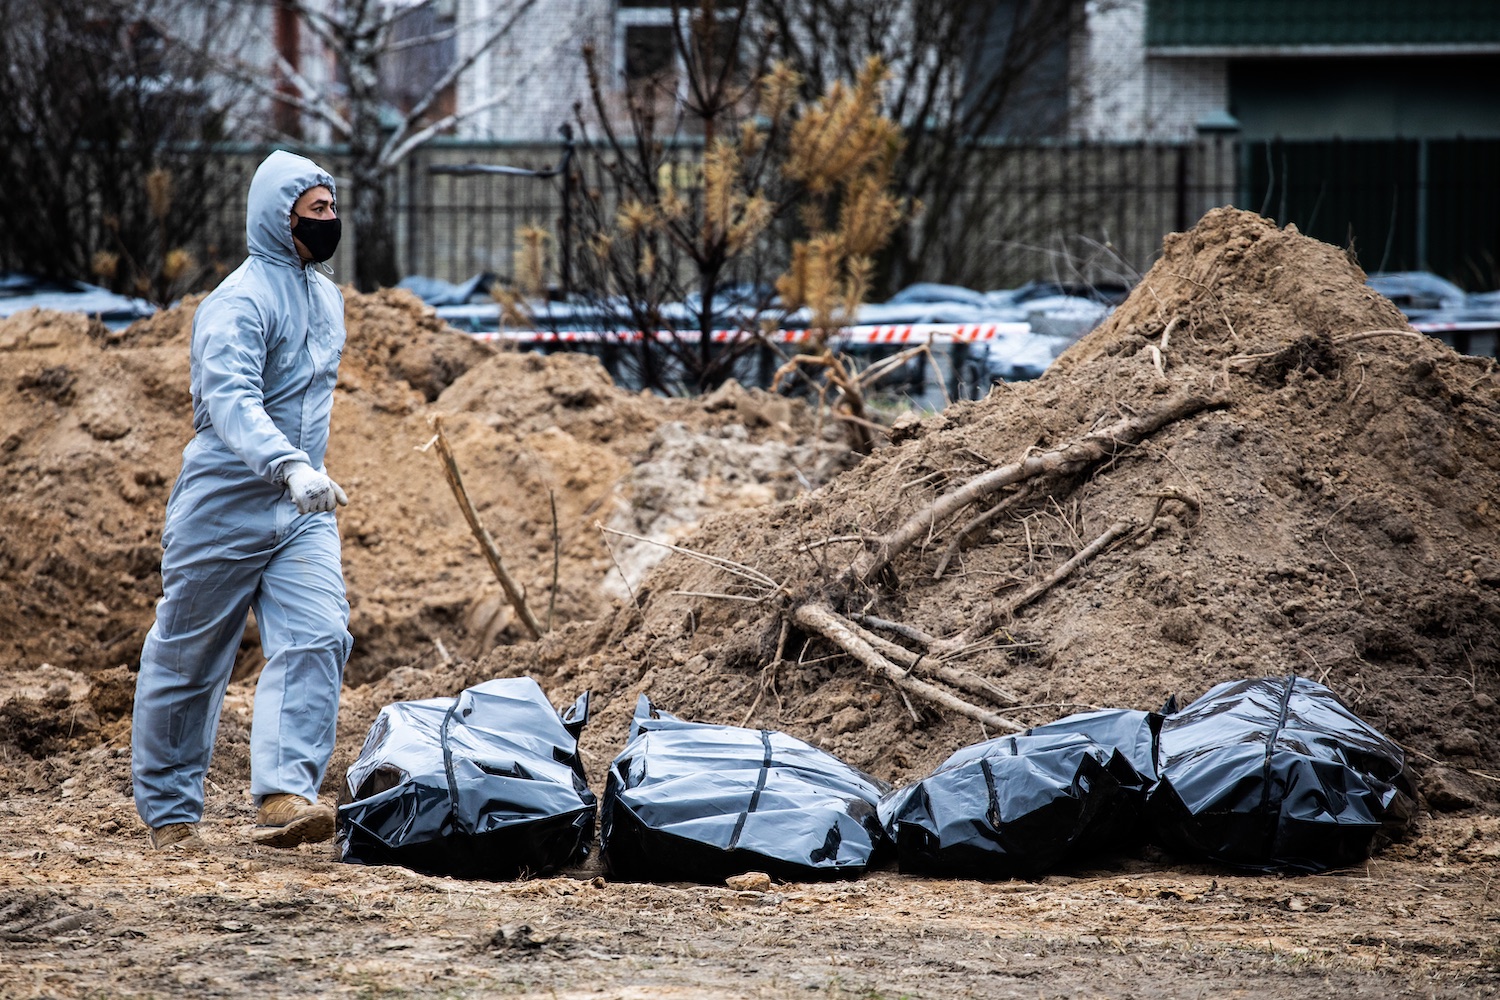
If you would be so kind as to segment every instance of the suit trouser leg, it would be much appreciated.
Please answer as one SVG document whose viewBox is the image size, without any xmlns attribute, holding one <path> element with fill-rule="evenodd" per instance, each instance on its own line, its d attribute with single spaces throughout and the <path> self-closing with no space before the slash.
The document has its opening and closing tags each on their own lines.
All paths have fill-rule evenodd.
<svg viewBox="0 0 1500 1000">
<path fill-rule="evenodd" d="M 152 829 L 179 822 L 196 823 L 202 818 L 205 776 L 210 762 L 223 701 L 250 604 L 259 580 L 261 559 L 225 554 L 211 546 L 169 545 L 162 564 L 164 595 L 157 608 L 157 619 L 144 643 L 133 711 L 132 772 L 137 812 Z"/>
<path fill-rule="evenodd" d="M 254 607 L 267 661 L 257 683 L 251 734 L 251 791 L 257 802 L 274 793 L 293 793 L 315 802 L 333 749 L 343 671 L 353 644 L 348 630 L 349 612 L 341 566 L 340 543 L 335 518 L 330 512 L 300 517 L 262 572 Z"/>
</svg>

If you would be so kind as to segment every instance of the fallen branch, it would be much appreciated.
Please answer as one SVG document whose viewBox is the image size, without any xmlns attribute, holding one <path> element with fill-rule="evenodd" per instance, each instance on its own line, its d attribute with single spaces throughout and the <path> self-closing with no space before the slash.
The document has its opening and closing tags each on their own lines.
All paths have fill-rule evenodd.
<svg viewBox="0 0 1500 1000">
<path fill-rule="evenodd" d="M 903 693 L 908 693 L 939 707 L 948 709 L 994 729 L 1010 732 L 1022 732 L 1026 726 L 972 704 L 933 685 L 914 677 L 884 656 L 857 634 L 850 622 L 822 605 L 806 604 L 799 607 L 794 614 L 795 623 L 826 638 L 877 675 L 888 679 Z"/>
<path fill-rule="evenodd" d="M 560 587 L 560 569 L 561 549 L 560 528 L 555 491 L 548 486 L 548 492 L 551 520 L 553 548 L 552 579 L 547 612 L 546 629 L 550 632 L 553 627 L 557 597 Z"/>
<path fill-rule="evenodd" d="M 1167 425 L 1208 409 L 1228 406 L 1226 399 L 1185 396 L 1170 402 L 1157 411 L 1123 419 L 1055 450 L 1034 455 L 983 474 L 924 506 L 891 532 L 878 538 L 871 548 L 853 561 L 844 574 L 844 584 L 869 584 L 899 555 L 928 536 L 935 526 L 965 507 L 1006 487 L 1048 473 L 1072 474 L 1114 455 L 1123 447 L 1140 442 Z"/>
<path fill-rule="evenodd" d="M 464 488 L 458 466 L 442 429 L 440 416 L 434 416 L 431 421 L 435 431 L 433 439 L 420 449 L 424 451 L 435 445 L 443 464 L 444 473 L 471 531 L 478 541 L 491 568 L 520 620 L 533 639 L 541 638 L 544 631 L 532 613 L 523 593 L 504 566 L 497 546 L 489 532 L 480 522 L 478 513 Z"/>
<path fill-rule="evenodd" d="M 1410 339 L 1424 340 L 1428 339 L 1428 335 L 1415 330 L 1407 329 L 1377 329 L 1341 335 L 1332 338 L 1335 344 L 1346 344 L 1388 336 L 1400 337 Z"/>
</svg>

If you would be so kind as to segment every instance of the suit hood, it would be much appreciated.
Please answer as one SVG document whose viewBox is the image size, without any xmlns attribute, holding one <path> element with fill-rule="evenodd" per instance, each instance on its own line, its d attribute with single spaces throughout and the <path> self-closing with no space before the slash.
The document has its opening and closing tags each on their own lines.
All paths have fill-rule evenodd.
<svg viewBox="0 0 1500 1000">
<path fill-rule="evenodd" d="M 251 255 L 301 268 L 303 263 L 296 251 L 291 233 L 289 217 L 296 200 L 309 189 L 320 185 L 325 186 L 337 197 L 333 178 L 310 159 L 282 150 L 275 150 L 259 165 L 251 181 L 247 202 L 246 232 L 248 249 Z"/>
</svg>

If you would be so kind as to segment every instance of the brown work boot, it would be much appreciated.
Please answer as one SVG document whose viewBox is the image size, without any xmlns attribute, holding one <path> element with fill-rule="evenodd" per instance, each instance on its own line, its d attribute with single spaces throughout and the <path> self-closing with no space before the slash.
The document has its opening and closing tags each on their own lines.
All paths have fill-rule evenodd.
<svg viewBox="0 0 1500 1000">
<path fill-rule="evenodd" d="M 148 830 L 149 838 L 153 850 L 163 850 L 174 846 L 186 850 L 198 850 L 206 846 L 198 834 L 196 825 L 191 823 L 175 823 Z"/>
<path fill-rule="evenodd" d="M 294 847 L 300 844 L 326 841 L 333 836 L 335 814 L 331 807 L 288 793 L 278 793 L 265 797 L 258 808 L 256 825 L 251 834 L 251 841 L 261 845 L 282 848 Z"/>
</svg>

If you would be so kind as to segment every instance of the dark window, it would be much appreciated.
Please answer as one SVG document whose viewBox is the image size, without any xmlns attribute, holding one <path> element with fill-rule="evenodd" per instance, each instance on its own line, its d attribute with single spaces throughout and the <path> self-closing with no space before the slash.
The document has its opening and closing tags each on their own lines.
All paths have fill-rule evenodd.
<svg viewBox="0 0 1500 1000">
<path fill-rule="evenodd" d="M 649 81 L 664 82 L 674 77 L 679 70 L 675 21 L 688 34 L 687 43 L 694 47 L 707 43 L 714 51 L 706 57 L 716 66 L 727 60 L 737 63 L 737 53 L 731 51 L 735 37 L 733 25 L 739 18 L 743 0 L 719 0 L 713 6 L 713 17 L 718 29 L 706 34 L 693 28 L 704 15 L 703 6 L 695 3 L 670 4 L 657 0 L 619 0 L 615 12 L 616 32 L 616 66 L 626 84 Z"/>
<path fill-rule="evenodd" d="M 649 80 L 672 74 L 675 70 L 675 51 L 674 32 L 671 25 L 625 25 L 624 50 L 624 75 L 628 82 Z"/>
</svg>

